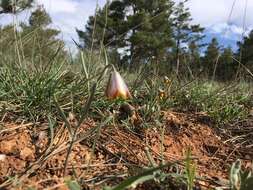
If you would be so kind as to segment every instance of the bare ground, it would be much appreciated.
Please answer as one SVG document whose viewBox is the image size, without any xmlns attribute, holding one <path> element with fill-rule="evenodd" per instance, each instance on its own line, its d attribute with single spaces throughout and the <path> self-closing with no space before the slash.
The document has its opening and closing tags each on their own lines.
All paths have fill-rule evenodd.
<svg viewBox="0 0 253 190">
<path fill-rule="evenodd" d="M 78 180 L 83 189 L 100 189 L 107 185 L 115 185 L 130 176 L 138 174 L 142 168 L 151 165 L 147 156 L 147 149 L 157 164 L 164 162 L 172 162 L 184 159 L 186 150 L 190 147 L 193 158 L 197 165 L 197 174 L 200 179 L 197 183 L 200 189 L 206 189 L 221 186 L 227 182 L 230 166 L 237 159 L 241 159 L 244 167 L 250 166 L 253 159 L 253 118 L 228 126 L 222 130 L 215 127 L 209 117 L 203 113 L 180 113 L 168 111 L 163 113 L 161 124 L 159 128 L 154 124 L 145 129 L 136 127 L 129 129 L 119 125 L 115 126 L 111 125 L 102 126 L 100 130 L 93 130 L 97 128 L 98 124 L 91 119 L 85 121 L 79 130 L 78 135 L 78 139 L 75 144 L 71 153 L 67 168 L 67 177 L 63 177 L 64 164 L 69 143 L 70 138 L 67 129 L 60 122 L 51 134 L 47 123 L 29 124 L 21 124 L 5 122 L 0 127 L 0 189 L 26 189 L 29 187 L 34 187 L 39 190 L 46 189 L 68 189 L 64 182 L 71 176 L 75 176 Z M 136 188 L 141 189 L 162 189 L 157 183 L 145 183 Z M 183 171 L 184 166 L 183 162 L 179 162 L 176 167 Z M 169 171 L 174 172 L 175 168 L 170 168 Z"/>
</svg>

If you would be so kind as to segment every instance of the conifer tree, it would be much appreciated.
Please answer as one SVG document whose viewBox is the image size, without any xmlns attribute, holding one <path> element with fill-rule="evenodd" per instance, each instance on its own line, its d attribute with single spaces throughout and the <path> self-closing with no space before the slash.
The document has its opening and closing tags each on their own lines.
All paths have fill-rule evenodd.
<svg viewBox="0 0 253 190">
<path fill-rule="evenodd" d="M 0 14 L 9 13 L 16 13 L 21 11 L 27 8 L 31 7 L 34 0 L 0 0 Z"/>
<path fill-rule="evenodd" d="M 193 41 L 189 43 L 188 52 L 188 61 L 187 59 L 190 68 L 191 68 L 192 75 L 198 75 L 202 69 L 201 60 L 200 49 L 199 45 L 195 44 L 197 43 Z"/>
<path fill-rule="evenodd" d="M 238 49 L 237 56 L 241 63 L 245 66 L 252 72 L 253 72 L 253 29 L 249 34 L 248 36 L 244 37 L 243 41 L 242 42 L 238 42 Z M 239 63 L 237 70 L 237 76 L 240 73 L 245 73 L 245 74 L 247 73 L 242 71 L 245 71 Z"/>
<path fill-rule="evenodd" d="M 125 0 L 125 5 L 127 10 L 132 10 L 132 14 L 128 15 L 128 23 L 131 33 L 129 37 L 128 41 L 130 45 L 130 58 L 131 62 L 136 64 L 140 62 L 148 62 L 151 58 L 156 63 L 163 61 L 167 53 L 168 48 L 172 47 L 173 43 L 172 38 L 172 19 L 171 21 L 172 8 L 174 4 L 172 1 L 164 0 L 142 0 L 138 1 L 134 0 Z"/>
<path fill-rule="evenodd" d="M 79 30 L 81 29 L 77 29 L 77 33 L 80 39 L 81 45 L 84 48 L 91 48 L 92 45 L 94 49 L 99 49 L 101 46 L 101 42 L 103 42 L 103 45 L 109 45 L 112 49 L 112 47 L 117 46 L 115 47 L 125 46 L 121 43 L 124 42 L 124 35 L 122 35 L 127 30 L 125 21 L 123 20 L 125 19 L 124 8 L 123 3 L 120 1 L 114 1 L 110 3 L 107 3 L 103 8 L 99 8 L 97 12 L 96 11 L 95 16 L 90 16 L 85 27 L 85 31 Z M 119 38 L 119 37 L 121 34 L 121 38 Z"/>
<path fill-rule="evenodd" d="M 157 63 L 165 58 L 167 53 L 168 48 L 172 47 L 172 43 L 171 16 L 173 3 L 169 0 L 114 0 L 108 6 L 108 13 L 106 29 L 103 42 L 108 45 L 107 47 L 114 50 L 123 49 L 125 56 L 122 60 L 126 60 L 133 65 L 142 62 L 147 62 L 152 59 Z M 91 39 L 93 39 L 94 45 L 97 48 L 102 40 L 103 29 L 105 26 L 105 16 L 106 8 L 104 7 L 97 12 L 96 19 L 96 27 L 94 31 L 94 23 L 95 17 L 90 17 L 86 26 L 86 31 L 77 30 L 78 34 L 85 47 L 89 47 L 91 43 Z"/>
<path fill-rule="evenodd" d="M 12 25 L 7 25 L 3 26 L 0 26 L 0 57 L 1 57 L 0 61 L 0 65 L 6 63 L 4 59 L 13 60 L 15 59 L 15 49 L 13 48 L 14 40 L 13 36 L 15 35 L 13 27 L 15 27 Z"/>
<path fill-rule="evenodd" d="M 222 81 L 234 80 L 232 79 L 235 77 L 236 71 L 236 65 L 233 59 L 234 54 L 231 48 L 232 47 L 226 47 L 228 48 L 224 48 L 224 50 L 222 52 L 218 63 L 217 70 L 216 75 L 217 73 L 217 78 Z"/>
<path fill-rule="evenodd" d="M 176 71 L 177 75 L 179 73 L 180 61 L 180 56 L 182 52 L 182 51 L 186 46 L 184 45 L 191 45 L 198 46 L 197 48 L 201 47 L 203 45 L 199 43 L 204 37 L 203 33 L 204 29 L 199 25 L 192 25 L 191 22 L 192 20 L 191 15 L 189 10 L 190 9 L 185 7 L 185 3 L 189 0 L 185 0 L 180 2 L 179 3 L 174 9 L 173 29 L 173 33 L 174 37 L 176 43 L 174 49 L 175 58 L 174 59 L 176 63 Z"/>
<path fill-rule="evenodd" d="M 34 62 L 38 63 L 38 62 L 43 64 L 41 66 L 45 65 L 54 59 L 56 55 L 64 55 L 64 49 L 63 51 L 64 43 L 64 42 L 56 38 L 56 37 L 61 32 L 55 29 L 49 28 L 49 24 L 52 22 L 50 17 L 43 7 L 41 6 L 34 11 L 32 13 L 29 19 L 29 24 L 26 24 L 22 23 L 21 26 L 21 33 L 20 35 L 25 42 L 23 44 L 23 49 L 25 58 L 32 60 Z"/>
<path fill-rule="evenodd" d="M 120 60 L 120 56 L 118 50 L 121 48 L 126 46 L 126 42 L 125 37 L 127 34 L 127 25 L 125 19 L 125 15 L 123 3 L 120 1 L 112 1 L 111 3 L 107 2 L 103 8 L 99 8 L 94 16 L 90 16 L 85 27 L 85 30 L 76 29 L 77 33 L 79 37 L 79 47 L 87 51 L 92 50 L 92 54 L 101 53 L 101 48 L 106 47 L 107 51 L 108 57 L 111 63 L 115 64 L 119 64 Z"/>
<path fill-rule="evenodd" d="M 219 54 L 220 54 L 219 50 L 220 48 L 218 42 L 216 38 L 213 38 L 208 46 L 206 51 L 205 52 L 204 61 L 203 59 L 204 64 L 204 68 L 208 77 L 212 77 L 214 73 L 215 67 L 219 58 Z"/>
</svg>

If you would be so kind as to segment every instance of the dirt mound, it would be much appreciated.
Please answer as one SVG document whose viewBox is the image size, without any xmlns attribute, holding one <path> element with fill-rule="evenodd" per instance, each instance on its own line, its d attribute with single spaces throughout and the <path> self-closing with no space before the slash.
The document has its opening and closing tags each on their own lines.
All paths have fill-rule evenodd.
<svg viewBox="0 0 253 190">
<path fill-rule="evenodd" d="M 67 176 L 76 176 L 83 188 L 90 189 L 99 189 L 106 185 L 115 185 L 130 176 L 135 175 L 143 168 L 151 165 L 148 154 L 154 159 L 157 164 L 164 162 L 171 162 L 185 158 L 185 153 L 189 148 L 193 157 L 196 162 L 198 175 L 204 177 L 207 181 L 212 180 L 218 183 L 227 179 L 228 174 L 231 163 L 240 158 L 248 162 L 252 159 L 250 151 L 247 151 L 247 156 L 226 139 L 220 132 L 210 125 L 212 123 L 205 114 L 187 114 L 171 112 L 163 112 L 163 122 L 146 128 L 134 128 L 130 129 L 120 126 L 103 126 L 99 129 L 93 120 L 88 120 L 80 127 L 78 138 L 71 152 L 67 168 Z M 3 128 L 0 132 L 0 183 L 7 189 L 23 189 L 29 187 L 36 187 L 36 189 L 67 189 L 65 183 L 68 178 L 63 177 L 64 165 L 70 138 L 67 130 L 63 124 L 55 129 L 54 133 L 50 132 L 47 123 L 36 127 L 30 124 L 24 125 L 4 124 Z M 148 188 L 140 185 L 139 189 L 146 189 Z M 205 183 L 206 187 L 213 184 Z M 183 169 L 183 163 L 178 167 Z M 18 177 L 13 182 L 14 176 Z"/>
</svg>

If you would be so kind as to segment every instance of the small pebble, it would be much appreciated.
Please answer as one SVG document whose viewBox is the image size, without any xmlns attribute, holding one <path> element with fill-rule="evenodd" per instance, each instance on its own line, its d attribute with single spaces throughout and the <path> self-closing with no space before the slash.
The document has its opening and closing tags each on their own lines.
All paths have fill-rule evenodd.
<svg viewBox="0 0 253 190">
<path fill-rule="evenodd" d="M 6 155 L 4 154 L 0 154 L 0 161 L 5 161 L 6 157 Z"/>
</svg>

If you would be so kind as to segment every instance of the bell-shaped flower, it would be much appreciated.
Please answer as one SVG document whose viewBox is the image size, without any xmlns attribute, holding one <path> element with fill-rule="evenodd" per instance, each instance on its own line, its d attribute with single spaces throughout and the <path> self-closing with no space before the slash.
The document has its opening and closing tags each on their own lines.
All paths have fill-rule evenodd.
<svg viewBox="0 0 253 190">
<path fill-rule="evenodd" d="M 159 93 L 159 97 L 161 100 L 165 98 L 166 96 L 166 94 L 164 90 L 160 89 L 158 91 Z"/>
<path fill-rule="evenodd" d="M 126 84 L 120 74 L 115 69 L 111 74 L 107 85 L 106 92 L 105 92 L 107 97 L 110 99 L 116 99 L 118 98 L 127 99 L 132 97 Z"/>
</svg>

